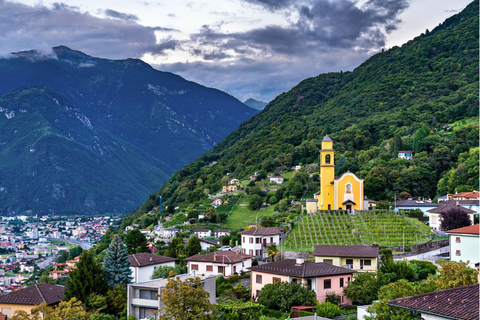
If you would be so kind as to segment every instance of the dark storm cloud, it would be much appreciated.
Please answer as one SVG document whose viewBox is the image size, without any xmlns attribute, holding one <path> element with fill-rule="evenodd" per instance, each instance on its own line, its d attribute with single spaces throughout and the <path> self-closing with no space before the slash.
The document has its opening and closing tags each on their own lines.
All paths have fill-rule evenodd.
<svg viewBox="0 0 480 320">
<path fill-rule="evenodd" d="M 291 10 L 297 10 L 300 18 L 296 21 L 287 26 L 278 26 L 272 25 L 239 33 L 220 33 L 207 25 L 202 28 L 200 32 L 192 36 L 192 40 L 201 45 L 212 45 L 225 50 L 231 49 L 237 52 L 249 52 L 253 50 L 290 55 L 300 55 L 317 50 L 330 50 L 334 48 L 354 48 L 358 50 L 371 50 L 385 45 L 386 34 L 396 29 L 396 25 L 400 22 L 398 15 L 409 6 L 406 0 L 370 0 L 361 7 L 356 7 L 356 1 L 348 0 L 318 0 L 301 4 L 297 2 L 268 0 L 252 0 L 247 2 L 259 4 L 269 9 L 277 9 L 289 6 Z"/>
<path fill-rule="evenodd" d="M 111 19 L 103 19 L 95 17 L 87 12 L 80 12 L 77 7 L 68 6 L 62 3 L 56 3 L 51 9 L 41 5 L 31 6 L 15 3 L 0 0 L 0 53 L 5 54 L 15 51 L 37 49 L 48 53 L 53 46 L 66 45 L 73 49 L 80 50 L 90 55 L 108 58 L 117 58 L 140 57 L 149 50 L 160 52 L 169 48 L 175 48 L 175 44 L 168 37 L 165 42 L 157 45 L 155 32 L 162 27 L 152 28 L 143 26 L 131 20 Z"/>
<path fill-rule="evenodd" d="M 133 14 L 122 13 L 111 9 L 106 9 L 105 11 L 105 15 L 109 17 L 115 18 L 123 20 L 128 20 L 137 21 L 139 20 L 138 16 L 137 16 Z"/>
</svg>

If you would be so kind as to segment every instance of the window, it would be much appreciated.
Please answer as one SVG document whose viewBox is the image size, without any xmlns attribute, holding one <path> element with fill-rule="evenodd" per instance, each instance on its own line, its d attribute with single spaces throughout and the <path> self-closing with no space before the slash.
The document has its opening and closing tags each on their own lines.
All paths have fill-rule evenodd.
<svg viewBox="0 0 480 320">
<path fill-rule="evenodd" d="M 347 283 L 350 282 L 350 277 L 348 277 Z"/>
<path fill-rule="evenodd" d="M 461 255 L 461 251 L 460 250 L 456 250 L 456 256 L 460 256 Z"/>
<path fill-rule="evenodd" d="M 307 279 L 306 285 L 311 291 L 312 287 L 312 280 L 311 279 Z"/>
<path fill-rule="evenodd" d="M 273 237 L 270 237 L 270 243 L 273 243 Z"/>
<path fill-rule="evenodd" d="M 191 266 L 191 270 L 195 270 L 198 271 L 199 269 L 198 270 L 198 265 L 196 264 L 192 264 Z"/>
<path fill-rule="evenodd" d="M 255 243 L 258 243 L 256 244 L 261 243 L 261 239 L 259 238 L 255 238 Z"/>
<path fill-rule="evenodd" d="M 236 273 L 236 266 L 233 266 L 233 272 Z"/>
<path fill-rule="evenodd" d="M 140 293 L 140 299 L 154 300 L 158 300 L 158 297 L 156 296 L 157 292 L 149 290 L 143 290 L 141 289 L 139 293 Z"/>
<path fill-rule="evenodd" d="M 333 265 L 333 259 L 323 259 L 323 262 L 328 264 Z"/>
<path fill-rule="evenodd" d="M 249 251 L 249 254 L 253 256 L 253 250 L 251 248 Z"/>
<path fill-rule="evenodd" d="M 249 237 L 249 243 L 255 243 L 253 241 L 253 237 Z"/>
<path fill-rule="evenodd" d="M 331 289 L 331 279 L 327 279 L 325 280 L 324 281 L 324 289 Z"/>
<path fill-rule="evenodd" d="M 157 319 L 158 315 L 155 313 L 157 310 L 158 309 L 146 308 L 140 307 L 139 310 L 139 318 L 142 319 Z"/>
<path fill-rule="evenodd" d="M 260 290 L 256 290 L 256 297 L 258 297 L 260 292 Z"/>
<path fill-rule="evenodd" d="M 431 223 L 434 224 L 438 223 L 437 222 L 437 216 L 435 215 L 431 215 L 432 221 Z"/>
<path fill-rule="evenodd" d="M 364 266 L 371 266 L 371 260 L 364 260 Z"/>
<path fill-rule="evenodd" d="M 255 253 L 256 251 L 255 255 L 258 256 L 260 255 L 260 250 L 256 250 Z"/>
<path fill-rule="evenodd" d="M 455 241 L 456 243 L 460 243 L 461 242 L 460 237 L 456 237 Z"/>
<path fill-rule="evenodd" d="M 207 265 L 206 267 L 206 271 L 209 272 L 213 272 L 213 266 L 211 265 Z"/>
<path fill-rule="evenodd" d="M 262 275 L 258 275 L 257 273 L 256 278 L 256 283 L 258 284 L 262 284 Z"/>
<path fill-rule="evenodd" d="M 247 243 L 245 241 L 245 237 L 243 237 L 243 239 L 242 243 Z"/>
<path fill-rule="evenodd" d="M 340 278 L 340 287 L 344 287 L 344 278 Z"/>
<path fill-rule="evenodd" d="M 331 160 L 331 156 L 327 154 L 325 157 L 325 162 L 326 164 L 330 164 Z"/>
<path fill-rule="evenodd" d="M 281 278 L 275 277 L 273 277 L 273 284 L 277 283 L 275 282 L 280 282 L 281 280 Z"/>
</svg>

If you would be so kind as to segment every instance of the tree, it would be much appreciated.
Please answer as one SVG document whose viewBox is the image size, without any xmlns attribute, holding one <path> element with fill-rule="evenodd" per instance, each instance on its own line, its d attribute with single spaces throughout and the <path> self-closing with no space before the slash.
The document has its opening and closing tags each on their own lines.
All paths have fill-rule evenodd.
<svg viewBox="0 0 480 320">
<path fill-rule="evenodd" d="M 362 305 L 370 304 L 371 303 L 378 298 L 378 292 L 383 283 L 382 282 L 379 275 L 377 273 L 365 272 L 355 274 L 354 280 L 348 284 L 348 286 L 344 288 L 344 293 L 347 298 L 353 301 L 355 301 Z"/>
<path fill-rule="evenodd" d="M 69 300 L 75 297 L 77 300 L 84 302 L 88 310 L 90 310 L 89 300 L 89 296 L 93 294 L 97 294 L 101 295 L 105 293 L 107 288 L 104 276 L 104 272 L 99 263 L 95 260 L 91 251 L 84 251 L 80 257 L 75 270 L 69 272 L 69 276 L 66 282 L 65 296 L 65 300 Z"/>
<path fill-rule="evenodd" d="M 255 194 L 251 196 L 250 195 L 250 199 L 248 208 L 251 210 L 256 210 L 260 209 L 263 202 L 262 197 L 256 194 Z"/>
<path fill-rule="evenodd" d="M 50 277 L 48 273 L 43 273 L 40 277 L 38 281 L 38 283 L 54 284 L 55 284 L 55 280 L 54 279 Z"/>
<path fill-rule="evenodd" d="M 111 287 L 121 284 L 126 284 L 130 283 L 132 279 L 131 275 L 130 262 L 128 259 L 128 253 L 126 247 L 118 235 L 115 235 L 110 244 L 107 250 L 104 260 L 104 267 L 105 279 L 108 286 Z"/>
<path fill-rule="evenodd" d="M 173 319 L 178 320 L 212 320 L 217 319 L 217 313 L 214 305 L 210 302 L 209 298 L 210 294 L 203 289 L 200 278 L 198 277 L 186 279 L 185 282 L 178 278 L 170 278 L 167 283 L 164 289 L 161 290 L 161 299 L 164 305 L 161 309 L 164 313 L 158 317 L 161 320 L 169 320 Z"/>
<path fill-rule="evenodd" d="M 275 243 L 271 243 L 267 249 L 267 253 L 269 257 L 273 262 L 275 257 L 279 253 L 279 251 L 276 244 Z"/>
<path fill-rule="evenodd" d="M 117 285 L 108 291 L 106 296 L 107 300 L 108 307 L 110 312 L 114 314 L 117 319 L 124 314 L 126 317 L 127 301 L 127 291 L 125 285 Z"/>
<path fill-rule="evenodd" d="M 129 231 L 125 237 L 125 244 L 127 248 L 128 253 L 131 254 L 139 253 L 144 252 L 148 252 L 147 241 L 146 236 L 142 233 L 141 233 L 139 229 L 134 229 Z"/>
<path fill-rule="evenodd" d="M 462 207 L 455 206 L 447 209 L 440 213 L 440 230 L 446 231 L 455 229 L 471 225 L 471 221 L 467 210 Z"/>
<path fill-rule="evenodd" d="M 66 301 L 61 301 L 58 306 L 54 307 L 47 306 L 45 302 L 36 307 L 32 309 L 31 314 L 29 314 L 23 310 L 19 311 L 16 311 L 11 320 L 88 320 L 88 315 L 82 305 L 81 301 L 79 301 L 75 298 L 70 299 L 72 300 Z"/>
<path fill-rule="evenodd" d="M 201 247 L 200 240 L 195 236 L 194 236 L 189 239 L 187 249 L 187 254 L 188 256 L 192 256 L 200 252 L 201 252 L 202 248 Z"/>
<path fill-rule="evenodd" d="M 292 306 L 308 305 L 315 306 L 317 302 L 315 292 L 299 284 L 291 282 L 275 282 L 277 283 L 265 285 L 261 290 L 257 298 L 257 302 L 263 305 L 268 309 L 281 310 L 282 312 L 289 311 Z"/>
<path fill-rule="evenodd" d="M 175 265 L 177 266 L 162 266 L 154 270 L 153 275 L 152 273 L 151 279 L 168 278 L 170 274 L 170 272 L 172 272 L 177 275 L 178 274 L 183 274 L 187 272 L 187 268 L 179 265 Z"/>
</svg>

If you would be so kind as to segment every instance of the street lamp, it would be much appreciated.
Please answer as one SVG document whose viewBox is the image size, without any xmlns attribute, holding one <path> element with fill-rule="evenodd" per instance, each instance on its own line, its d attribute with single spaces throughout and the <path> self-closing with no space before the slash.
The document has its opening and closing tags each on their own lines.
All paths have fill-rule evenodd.
<svg viewBox="0 0 480 320">
<path fill-rule="evenodd" d="M 405 257 L 405 246 L 404 235 L 405 227 L 404 225 L 402 234 L 403 242 L 403 257 Z"/>
</svg>

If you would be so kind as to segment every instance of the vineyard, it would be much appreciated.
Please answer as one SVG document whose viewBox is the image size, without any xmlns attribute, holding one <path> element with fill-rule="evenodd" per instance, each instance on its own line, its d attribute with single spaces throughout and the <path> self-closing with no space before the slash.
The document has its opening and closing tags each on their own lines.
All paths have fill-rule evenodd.
<svg viewBox="0 0 480 320">
<path fill-rule="evenodd" d="M 374 243 L 387 247 L 394 246 L 401 246 L 403 243 L 403 232 L 404 234 L 405 246 L 429 241 L 430 231 L 429 227 L 418 221 L 407 217 L 390 212 L 370 211 L 362 211 L 352 215 L 345 212 L 337 211 L 325 212 L 305 215 L 298 221 L 281 245 L 281 250 L 304 251 L 313 251 L 315 245 L 370 245 Z"/>
</svg>

